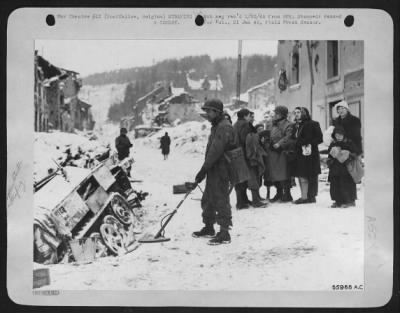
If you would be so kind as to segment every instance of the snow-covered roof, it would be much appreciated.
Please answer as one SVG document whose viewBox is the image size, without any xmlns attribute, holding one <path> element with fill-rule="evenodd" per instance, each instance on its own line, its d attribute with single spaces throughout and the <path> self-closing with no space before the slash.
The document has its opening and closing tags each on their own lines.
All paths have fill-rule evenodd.
<svg viewBox="0 0 400 313">
<path fill-rule="evenodd" d="M 249 101 L 249 97 L 248 92 L 243 92 L 245 93 L 240 94 L 240 101 L 244 102 L 248 102 Z M 235 96 L 231 98 L 233 99 L 232 100 L 236 101 L 237 99 L 237 97 Z"/>
<path fill-rule="evenodd" d="M 182 95 L 180 94 L 186 93 L 184 88 L 180 88 L 174 87 L 171 86 L 171 94 L 177 96 Z"/>
<path fill-rule="evenodd" d="M 168 103 L 169 102 L 176 98 L 177 98 L 184 94 L 188 95 L 188 93 L 186 92 L 181 92 L 183 93 L 175 94 L 174 94 L 166 98 L 162 101 L 162 104 Z"/>
<path fill-rule="evenodd" d="M 164 87 L 163 86 L 159 86 L 157 87 L 148 93 L 137 100 L 136 103 L 139 103 L 148 99 L 153 96 L 155 96 L 161 93 L 164 89 Z"/>
<path fill-rule="evenodd" d="M 275 79 L 273 78 L 270 79 L 258 85 L 254 86 L 247 90 L 247 94 L 248 93 L 252 92 L 260 88 L 268 86 L 273 86 L 275 81 Z"/>
</svg>

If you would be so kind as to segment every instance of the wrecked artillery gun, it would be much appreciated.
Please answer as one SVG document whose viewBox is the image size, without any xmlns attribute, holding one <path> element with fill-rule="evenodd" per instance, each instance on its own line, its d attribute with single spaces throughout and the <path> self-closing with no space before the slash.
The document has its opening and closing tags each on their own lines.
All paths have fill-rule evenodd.
<svg viewBox="0 0 400 313">
<path fill-rule="evenodd" d="M 50 264 L 68 261 L 75 256 L 71 252 L 71 243 L 82 242 L 86 240 L 90 240 L 95 243 L 97 257 L 108 255 L 118 255 L 126 253 L 129 245 L 135 241 L 134 235 L 139 226 L 141 201 L 145 199 L 148 193 L 138 192 L 133 190 L 126 171 L 131 165 L 134 160 L 128 158 L 115 165 L 111 158 L 99 164 L 92 169 L 88 169 L 68 166 L 61 168 L 43 183 L 39 186 L 35 185 L 34 204 L 34 262 L 45 264 Z"/>
</svg>

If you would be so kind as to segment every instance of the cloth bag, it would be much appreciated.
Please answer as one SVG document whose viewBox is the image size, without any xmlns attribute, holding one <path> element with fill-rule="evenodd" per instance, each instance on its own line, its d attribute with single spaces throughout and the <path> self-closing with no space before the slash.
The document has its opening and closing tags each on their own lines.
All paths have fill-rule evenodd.
<svg viewBox="0 0 400 313">
<path fill-rule="evenodd" d="M 224 155 L 228 163 L 230 181 L 233 186 L 237 184 L 249 180 L 249 170 L 247 164 L 245 160 L 243 151 L 241 147 L 225 152 Z"/>
<path fill-rule="evenodd" d="M 354 159 L 350 159 L 347 163 L 346 161 L 346 167 L 349 173 L 352 177 L 354 182 L 357 184 L 361 183 L 362 178 L 364 175 L 364 169 L 360 159 L 360 157 L 358 157 Z"/>
</svg>

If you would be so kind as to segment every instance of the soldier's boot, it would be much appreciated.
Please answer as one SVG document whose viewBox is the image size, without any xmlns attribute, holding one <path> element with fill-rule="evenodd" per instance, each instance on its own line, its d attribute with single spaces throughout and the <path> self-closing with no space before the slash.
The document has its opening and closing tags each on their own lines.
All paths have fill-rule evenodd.
<svg viewBox="0 0 400 313">
<path fill-rule="evenodd" d="M 231 242 L 231 238 L 229 233 L 228 230 L 222 229 L 218 232 L 216 236 L 207 243 L 210 245 L 214 245 L 227 244 Z"/>
<path fill-rule="evenodd" d="M 213 225 L 206 224 L 200 231 L 196 231 L 192 233 L 192 236 L 196 238 L 202 238 L 200 237 L 206 238 L 210 238 L 215 236 L 215 231 Z"/>
</svg>

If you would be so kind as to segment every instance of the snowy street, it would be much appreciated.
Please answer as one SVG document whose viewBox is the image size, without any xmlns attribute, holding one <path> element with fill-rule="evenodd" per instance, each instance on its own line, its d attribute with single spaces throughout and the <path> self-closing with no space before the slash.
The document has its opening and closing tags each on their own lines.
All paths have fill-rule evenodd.
<svg viewBox="0 0 400 313">
<path fill-rule="evenodd" d="M 301 205 L 274 203 L 265 208 L 252 208 L 238 211 L 235 207 L 235 191 L 231 193 L 233 221 L 231 245 L 209 246 L 206 239 L 192 237 L 190 233 L 202 227 L 200 202 L 201 192 L 198 188 L 193 191 L 167 226 L 165 236 L 171 238 L 169 242 L 140 244 L 137 249 L 123 256 L 100 258 L 89 264 L 80 265 L 72 264 L 47 265 L 50 270 L 51 284 L 42 289 L 77 290 L 264 290 L 331 290 L 333 284 L 364 284 L 364 227 L 363 190 L 359 188 L 357 206 L 345 209 L 330 208 L 329 185 L 320 181 L 317 203 Z M 160 227 L 159 220 L 175 208 L 184 195 L 174 195 L 171 187 L 193 180 L 202 163 L 203 153 L 187 153 L 171 145 L 171 153 L 168 160 L 164 161 L 160 150 L 140 140 L 133 141 L 132 155 L 135 160 L 132 172 L 133 179 L 143 181 L 132 184 L 135 189 L 146 191 L 150 194 L 143 203 L 143 233 L 136 236 L 138 240 L 146 231 L 155 234 Z M 299 191 L 297 186 L 292 189 L 293 199 L 299 198 Z M 264 186 L 260 194 L 265 197 Z M 204 191 L 204 182 L 200 185 Z M 276 191 L 272 188 L 272 197 Z"/>
</svg>

